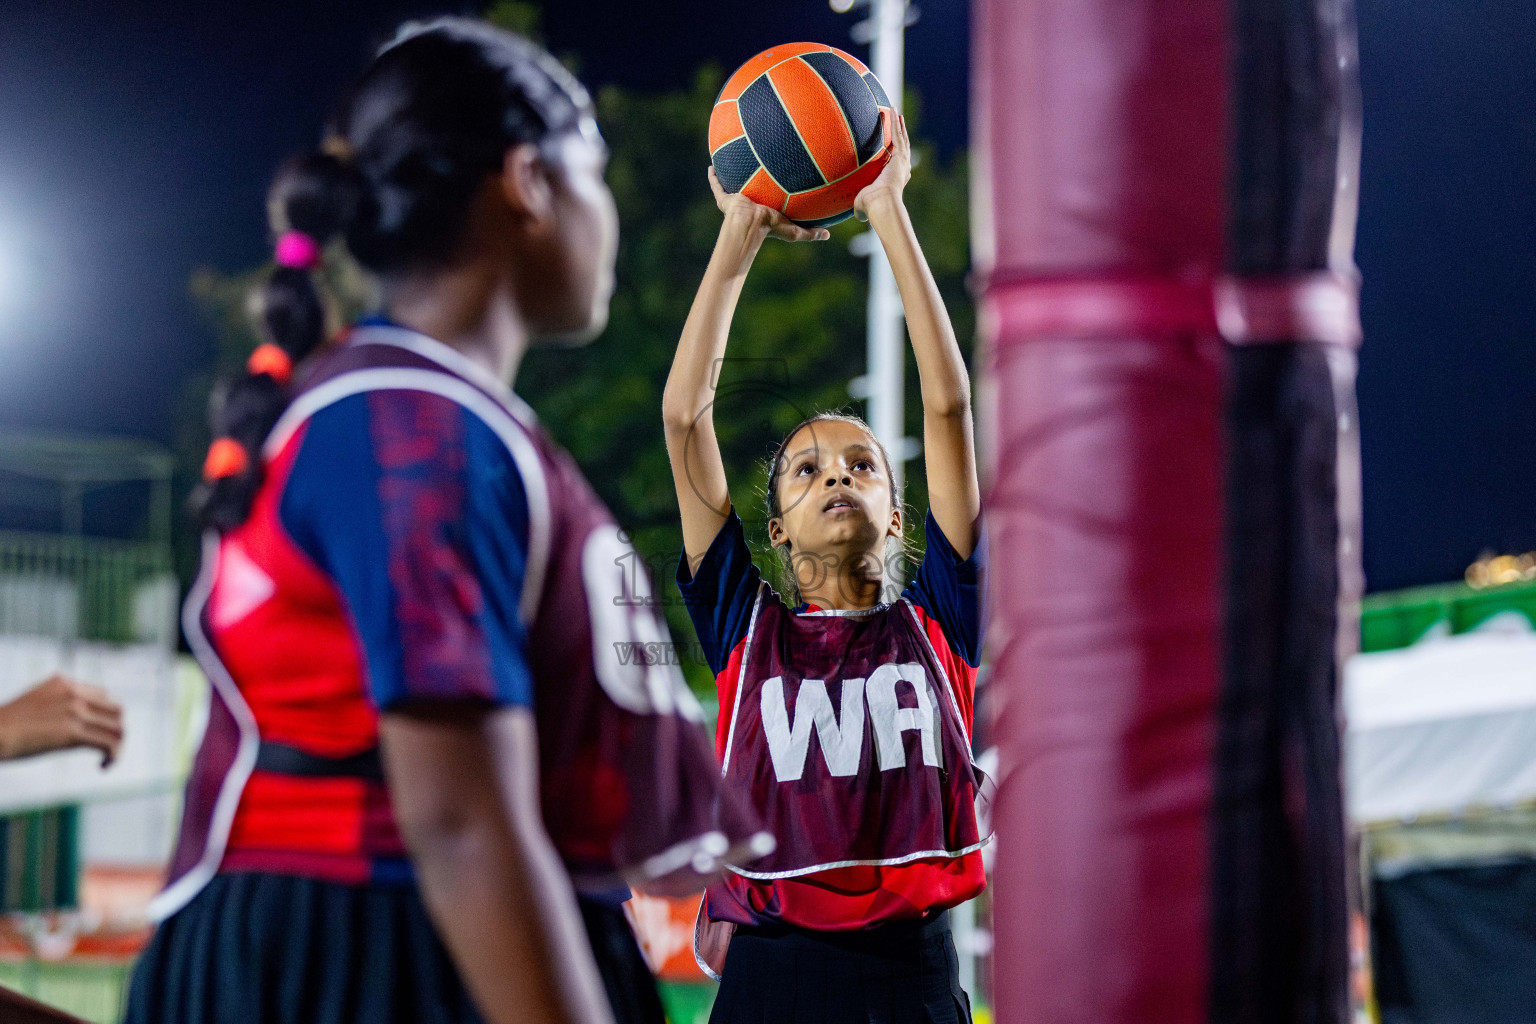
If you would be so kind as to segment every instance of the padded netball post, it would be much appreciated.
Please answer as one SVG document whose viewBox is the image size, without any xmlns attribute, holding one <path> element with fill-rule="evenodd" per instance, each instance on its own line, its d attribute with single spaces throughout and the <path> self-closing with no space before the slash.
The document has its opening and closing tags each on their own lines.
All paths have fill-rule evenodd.
<svg viewBox="0 0 1536 1024">
<path fill-rule="evenodd" d="M 1203 281 L 1220 271 L 1223 243 L 1225 10 L 1212 0 L 980 0 L 974 21 L 977 125 L 983 139 L 991 215 L 976 248 L 987 286 L 991 479 L 987 497 L 995 733 L 1002 755 L 996 823 L 994 976 L 998 1019 L 1023 1024 L 1191 1024 L 1203 1020 L 1208 983 L 1209 811 L 1219 674 L 1222 352 Z"/>
<path fill-rule="evenodd" d="M 993 961 L 997 1018 L 1019 1024 L 1195 1024 L 1269 1020 L 1347 1021 L 1345 904 L 1333 642 L 1353 628 L 1334 602 L 1359 580 L 1338 523 L 1357 523 L 1358 481 L 1339 423 L 1351 424 L 1352 346 L 1359 336 L 1346 243 L 1339 266 L 1327 243 L 1348 238 L 1354 210 L 1335 205 L 1334 174 L 1342 152 L 1339 108 L 1349 17 L 1343 0 L 977 0 L 974 48 L 978 231 L 975 241 L 988 349 L 981 400 L 988 466 L 991 703 L 1000 754 Z"/>
</svg>

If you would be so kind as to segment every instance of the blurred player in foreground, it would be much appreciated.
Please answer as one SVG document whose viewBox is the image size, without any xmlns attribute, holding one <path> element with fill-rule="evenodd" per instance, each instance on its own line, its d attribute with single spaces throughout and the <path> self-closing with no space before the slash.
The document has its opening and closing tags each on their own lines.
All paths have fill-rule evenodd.
<svg viewBox="0 0 1536 1024">
<path fill-rule="evenodd" d="M 617 246 L 616 209 L 603 177 L 607 154 L 586 92 L 552 56 L 522 38 L 465 18 L 409 25 L 373 61 L 341 106 L 321 147 L 280 171 L 268 201 L 278 262 L 262 297 L 265 342 L 212 402 L 214 437 L 198 502 L 206 533 L 202 576 L 188 599 L 185 630 L 216 691 L 208 730 L 188 787 L 181 842 L 155 911 L 165 919 L 135 973 L 127 1018 L 132 1024 L 255 1021 L 277 1024 L 661 1023 L 659 998 L 622 911 L 628 883 L 665 890 L 698 889 L 723 857 L 763 842 L 744 814 L 732 817 L 696 706 L 675 670 L 620 661 L 619 646 L 651 641 L 662 627 L 625 558 L 634 554 L 575 466 L 509 387 L 529 346 L 549 339 L 590 340 L 606 322 Z M 384 310 L 327 344 L 326 317 L 312 274 L 334 237 L 380 282 Z"/>
</svg>

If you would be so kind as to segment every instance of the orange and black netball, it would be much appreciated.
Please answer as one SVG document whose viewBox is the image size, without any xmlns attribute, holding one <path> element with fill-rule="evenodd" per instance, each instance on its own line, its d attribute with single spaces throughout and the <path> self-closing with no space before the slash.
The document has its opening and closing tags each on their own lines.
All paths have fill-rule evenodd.
<svg viewBox="0 0 1536 1024">
<path fill-rule="evenodd" d="M 765 50 L 744 63 L 727 81 L 715 103 L 709 125 L 710 158 L 722 187 L 729 193 L 741 193 L 804 226 L 819 227 L 837 223 L 850 216 L 857 193 L 876 178 L 890 158 L 889 99 L 874 74 L 857 58 L 823 43 L 791 43 Z"/>
</svg>

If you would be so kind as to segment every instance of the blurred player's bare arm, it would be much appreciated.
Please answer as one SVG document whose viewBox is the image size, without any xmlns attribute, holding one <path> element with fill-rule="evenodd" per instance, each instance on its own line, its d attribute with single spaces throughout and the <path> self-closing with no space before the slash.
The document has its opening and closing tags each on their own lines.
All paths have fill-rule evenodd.
<svg viewBox="0 0 1536 1024">
<path fill-rule="evenodd" d="M 381 717 L 380 735 L 385 766 L 400 828 L 419 873 L 419 882 L 430 912 L 488 1023 L 602 1024 L 612 1019 L 568 876 L 548 836 L 539 808 L 537 742 L 533 713 L 524 707 L 478 712 L 461 708 L 436 714 L 389 713 Z"/>
</svg>

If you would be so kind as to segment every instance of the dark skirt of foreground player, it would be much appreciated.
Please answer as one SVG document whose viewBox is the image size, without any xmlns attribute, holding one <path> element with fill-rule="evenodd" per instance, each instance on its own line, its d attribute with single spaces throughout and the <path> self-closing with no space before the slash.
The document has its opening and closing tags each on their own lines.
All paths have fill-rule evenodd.
<svg viewBox="0 0 1536 1024">
<path fill-rule="evenodd" d="M 732 938 L 710 1024 L 885 1024 L 971 1024 L 969 1001 L 958 981 L 958 961 L 946 910 L 921 921 L 898 921 L 857 932 L 820 932 L 787 927 L 739 927 Z"/>
<path fill-rule="evenodd" d="M 483 1024 L 412 884 L 355 886 L 276 874 L 221 873 L 182 910 L 163 923 L 136 968 L 124 1024 L 247 1024 Z M 664 1017 L 655 989 L 620 906 L 579 898 L 581 913 L 618 1024 L 662 1024 Z"/>
</svg>

